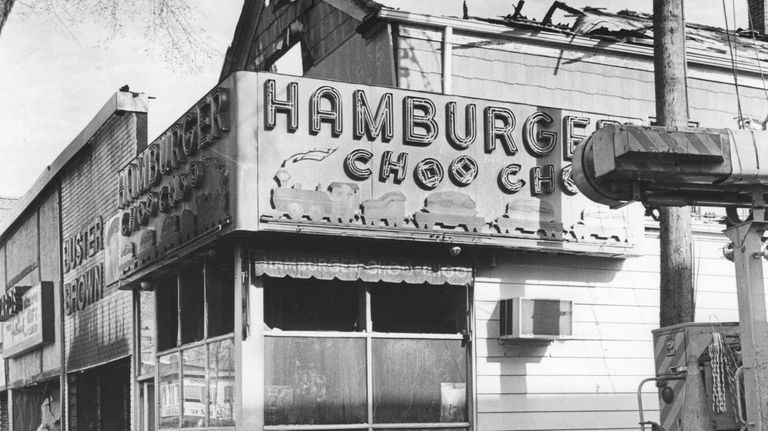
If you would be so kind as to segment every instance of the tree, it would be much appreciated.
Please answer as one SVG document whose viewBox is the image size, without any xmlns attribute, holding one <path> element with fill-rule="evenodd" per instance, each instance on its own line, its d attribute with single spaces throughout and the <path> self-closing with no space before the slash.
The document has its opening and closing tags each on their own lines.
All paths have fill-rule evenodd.
<svg viewBox="0 0 768 431">
<path fill-rule="evenodd" d="M 126 36 L 128 28 L 142 28 L 146 51 L 151 46 L 158 45 L 162 47 L 164 60 L 173 67 L 196 71 L 201 69 L 207 61 L 214 57 L 215 51 L 209 42 L 206 31 L 202 26 L 196 24 L 197 12 L 186 0 L 17 0 L 14 12 L 23 18 L 40 17 L 48 18 L 63 31 L 71 33 L 71 26 L 83 24 L 97 24 L 105 29 L 107 35 L 103 42 L 107 45 Z M 12 4 L 16 0 L 0 0 Z"/>
<path fill-rule="evenodd" d="M 14 0 L 0 0 L 0 32 L 2 32 L 2 29 L 10 13 L 12 7 L 14 3 Z"/>
</svg>

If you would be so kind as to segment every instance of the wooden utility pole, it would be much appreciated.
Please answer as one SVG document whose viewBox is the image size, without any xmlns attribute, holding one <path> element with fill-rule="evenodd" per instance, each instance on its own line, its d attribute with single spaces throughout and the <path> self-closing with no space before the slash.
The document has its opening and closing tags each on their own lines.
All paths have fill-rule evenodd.
<svg viewBox="0 0 768 431">
<path fill-rule="evenodd" d="M 656 114 L 659 125 L 671 127 L 688 127 L 688 107 L 686 81 L 685 30 L 683 8 L 683 0 L 653 0 L 654 40 L 654 62 Z M 660 327 L 694 321 L 694 302 L 692 272 L 691 227 L 691 207 L 660 207 Z M 705 430 L 710 426 L 708 402 L 698 368 L 698 355 L 691 355 L 686 358 L 687 365 L 683 410 L 680 416 L 686 430 Z"/>
<path fill-rule="evenodd" d="M 687 110 L 685 35 L 682 0 L 654 0 L 654 50 L 656 113 L 659 125 L 675 127 L 686 127 L 688 123 Z M 694 303 L 692 277 L 691 235 L 691 212 L 689 207 L 661 207 L 660 213 L 660 323 L 662 327 L 694 320 Z"/>
</svg>

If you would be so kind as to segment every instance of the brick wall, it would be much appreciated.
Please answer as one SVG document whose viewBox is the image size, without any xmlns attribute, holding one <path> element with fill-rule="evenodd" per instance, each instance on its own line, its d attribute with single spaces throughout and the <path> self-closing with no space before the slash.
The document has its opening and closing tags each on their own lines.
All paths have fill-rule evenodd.
<svg viewBox="0 0 768 431">
<path fill-rule="evenodd" d="M 77 411 L 78 390 L 77 379 L 77 374 L 69 374 L 67 380 L 66 402 L 67 408 L 67 413 L 66 418 L 68 425 L 68 430 L 77 430 L 77 422 L 78 418 Z"/>
<path fill-rule="evenodd" d="M 4 391 L 0 393 L 0 431 L 10 431 L 9 417 L 8 412 L 8 391 Z"/>
<path fill-rule="evenodd" d="M 94 218 L 100 216 L 106 230 L 106 222 L 117 212 L 116 183 L 116 172 L 135 157 L 138 142 L 146 118 L 144 114 L 125 114 L 121 116 L 112 116 L 92 139 L 90 146 L 84 149 L 82 154 L 72 161 L 62 178 L 61 189 L 62 221 L 62 236 L 63 242 L 84 230 Z M 132 297 L 130 292 L 119 291 L 113 286 L 104 286 L 102 298 L 65 317 L 65 350 L 68 371 L 74 371 L 103 363 L 131 354 Z M 82 264 L 64 275 L 64 284 L 70 283 L 94 266 L 104 264 L 105 258 L 103 249 L 92 256 L 84 259 Z"/>
</svg>

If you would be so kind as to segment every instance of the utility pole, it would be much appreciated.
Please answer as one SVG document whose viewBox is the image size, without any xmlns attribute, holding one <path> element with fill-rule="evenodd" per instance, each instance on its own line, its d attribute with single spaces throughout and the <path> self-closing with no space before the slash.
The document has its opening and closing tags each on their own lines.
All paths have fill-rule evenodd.
<svg viewBox="0 0 768 431">
<path fill-rule="evenodd" d="M 688 127 L 687 104 L 685 50 L 685 33 L 682 0 L 654 0 L 653 6 L 654 22 L 654 57 L 656 108 L 656 114 L 659 125 L 675 127 Z M 690 218 L 691 212 L 689 207 L 660 207 L 660 323 L 662 327 L 694 320 L 694 304 L 692 278 L 691 234 Z"/>
<path fill-rule="evenodd" d="M 683 0 L 654 0 L 653 5 L 655 93 L 656 99 L 656 114 L 659 125 L 671 127 L 688 127 L 688 110 L 686 72 L 685 33 Z M 660 327 L 694 321 L 694 304 L 692 270 L 691 231 L 691 207 L 663 207 L 659 208 L 660 238 Z M 686 370 L 684 401 L 682 415 L 682 424 L 686 430 L 705 430 L 710 426 L 708 405 L 702 380 L 698 368 L 698 356 L 692 355 L 686 358 Z"/>
</svg>

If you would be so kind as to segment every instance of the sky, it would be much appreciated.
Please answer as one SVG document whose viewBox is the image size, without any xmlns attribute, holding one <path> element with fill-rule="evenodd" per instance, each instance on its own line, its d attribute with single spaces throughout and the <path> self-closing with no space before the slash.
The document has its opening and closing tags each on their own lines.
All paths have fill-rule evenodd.
<svg viewBox="0 0 768 431">
<path fill-rule="evenodd" d="M 212 56 L 198 72 L 178 67 L 164 60 L 162 44 L 148 42 L 144 36 L 142 23 L 125 20 L 123 36 L 108 40 L 109 30 L 100 24 L 85 20 L 78 24 L 62 24 L 61 20 L 45 15 L 22 16 L 14 9 L 0 35 L 0 181 L 0 197 L 18 197 L 24 194 L 44 170 L 87 124 L 118 88 L 128 83 L 132 91 L 141 91 L 154 98 L 149 103 L 149 140 L 154 139 L 217 83 L 226 50 L 232 38 L 243 0 L 188 0 L 195 12 L 194 24 L 205 29 Z M 463 14 L 461 0 L 382 0 L 386 5 L 418 12 L 456 16 Z M 723 0 L 687 0 L 686 16 L 687 21 L 724 27 Z M 565 0 L 568 5 L 580 8 L 585 6 L 602 7 L 611 12 L 627 9 L 652 13 L 652 0 Z M 470 16 L 498 17 L 510 14 L 516 0 L 467 0 Z M 725 0 L 730 28 L 747 26 L 746 0 Z M 528 0 L 523 7 L 523 15 L 541 20 L 553 0 Z M 735 25 L 730 12 L 736 11 Z"/>
</svg>

